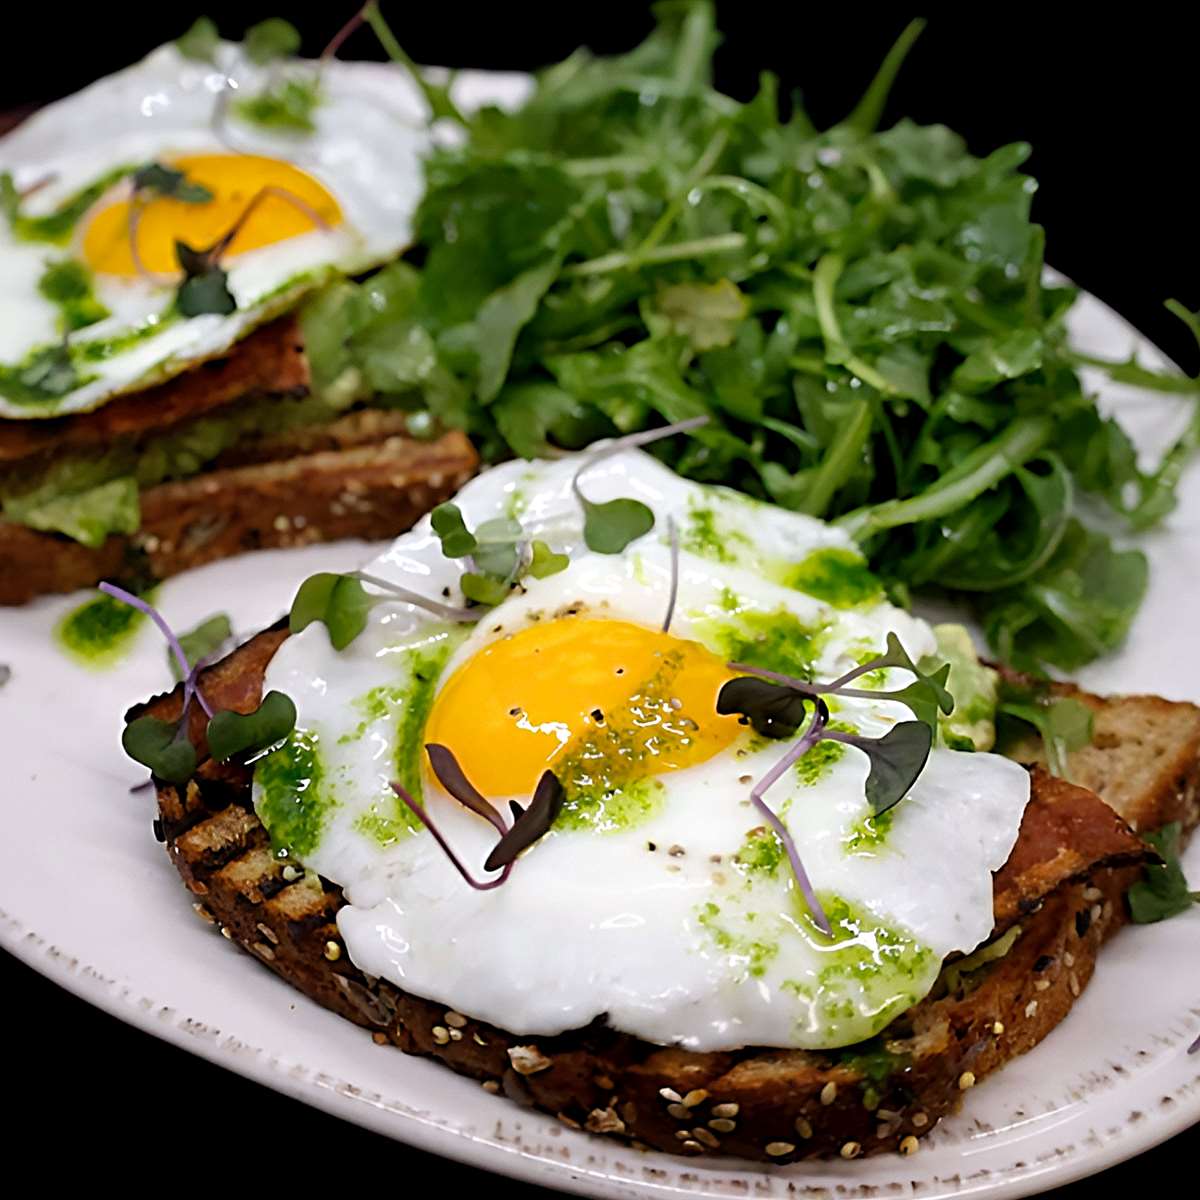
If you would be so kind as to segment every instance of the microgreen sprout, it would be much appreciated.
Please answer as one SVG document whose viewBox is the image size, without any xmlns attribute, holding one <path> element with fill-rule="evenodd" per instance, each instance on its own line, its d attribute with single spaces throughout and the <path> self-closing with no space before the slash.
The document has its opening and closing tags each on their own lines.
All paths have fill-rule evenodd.
<svg viewBox="0 0 1200 1200">
<path fill-rule="evenodd" d="M 126 590 L 108 582 L 101 582 L 98 586 L 98 590 L 107 595 L 138 610 L 150 618 L 165 638 L 182 676 L 187 677 L 192 673 L 192 666 L 178 638 L 166 620 L 156 608 L 145 600 Z M 214 711 L 197 686 L 195 690 L 195 697 L 206 715 L 211 718 Z"/>
<path fill-rule="evenodd" d="M 527 573 L 536 578 L 544 578 L 565 568 L 569 561 L 567 556 L 554 553 L 546 543 L 539 541 L 530 542 L 519 522 L 513 517 L 499 517 L 484 521 L 473 533 L 468 527 L 459 507 L 452 502 L 444 502 L 431 512 L 431 526 L 439 538 L 443 554 L 450 559 L 463 560 L 468 568 L 459 583 L 465 597 L 476 604 L 494 606 L 502 602 L 519 579 Z"/>
<path fill-rule="evenodd" d="M 340 651 L 350 645 L 365 629 L 369 612 L 374 605 L 389 600 L 397 600 L 423 609 L 440 618 L 451 621 L 472 622 L 478 619 L 479 611 L 444 604 L 397 584 L 364 572 L 341 574 L 324 572 L 311 576 L 302 583 L 295 596 L 289 614 L 289 631 L 295 635 L 316 621 L 326 625 L 332 647 Z M 364 588 L 364 583 L 380 590 L 384 595 L 373 595 Z"/>
<path fill-rule="evenodd" d="M 811 706 L 813 713 L 806 729 L 774 767 L 751 788 L 751 800 L 765 816 L 786 849 L 793 873 L 819 928 L 828 935 L 830 928 L 785 825 L 764 802 L 764 793 L 821 740 L 835 741 L 866 753 L 870 766 L 864 792 L 873 814 L 878 816 L 896 805 L 910 791 L 927 762 L 933 743 L 938 712 L 953 712 L 953 700 L 944 687 L 950 670 L 947 664 L 930 674 L 920 671 L 894 634 L 889 633 L 885 652 L 826 684 L 812 682 L 744 664 L 730 663 L 731 669 L 747 673 L 724 683 L 718 696 L 717 713 L 742 715 L 760 735 L 775 738 L 794 737 Z M 900 722 L 879 739 L 828 728 L 829 711 L 822 695 L 892 700 L 907 705 L 917 719 Z M 915 675 L 914 683 L 891 692 L 862 690 L 847 686 L 860 677 L 883 667 L 900 667 Z"/>
<path fill-rule="evenodd" d="M 297 715 L 293 701 L 281 692 L 269 692 L 251 713 L 215 710 L 199 688 L 199 675 L 210 663 L 217 648 L 191 662 L 181 641 L 159 611 L 145 600 L 113 584 L 101 582 L 99 591 L 148 615 L 165 638 L 183 679 L 180 714 L 174 722 L 145 714 L 128 723 L 122 733 L 122 745 L 128 756 L 150 769 L 154 777 L 170 784 L 183 785 L 195 772 L 200 757 L 189 733 L 192 701 L 197 701 L 208 719 L 205 732 L 210 756 L 219 762 L 245 758 L 272 749 L 294 729 Z M 205 642 L 211 643 L 216 630 L 213 621 L 206 622 Z M 198 646 L 195 630 L 188 636 Z"/>
<path fill-rule="evenodd" d="M 581 477 L 606 459 L 631 448 L 643 446 L 706 425 L 709 419 L 705 414 L 682 421 L 619 438 L 589 453 L 572 478 L 572 488 L 584 512 L 584 540 L 589 549 L 596 553 L 619 554 L 632 542 L 643 536 L 653 528 L 655 520 L 653 511 L 642 502 L 631 498 L 619 498 L 606 502 L 591 502 L 584 494 L 580 485 Z"/>
<path fill-rule="evenodd" d="M 228 274 L 221 264 L 222 258 L 254 212 L 269 197 L 279 198 L 293 206 L 321 230 L 328 231 L 329 225 L 317 210 L 287 188 L 267 184 L 252 197 L 233 224 L 219 239 L 207 248 L 197 249 L 179 240 L 175 241 L 175 255 L 183 274 L 177 293 L 176 302 L 181 314 L 189 318 L 208 313 L 227 315 L 237 310 L 236 300 L 228 286 Z M 131 217 L 131 244 L 136 245 L 136 226 Z"/>
<path fill-rule="evenodd" d="M 504 867 L 498 877 L 486 882 L 482 882 L 476 879 L 461 861 L 452 847 L 436 825 L 430 818 L 424 806 L 413 797 L 398 780 L 392 780 L 390 786 L 399 798 L 428 830 L 459 874 L 470 887 L 478 891 L 489 891 L 501 886 L 507 879 L 512 869 L 511 862 Z"/>
<path fill-rule="evenodd" d="M 483 882 L 475 878 L 462 862 L 422 805 L 396 780 L 390 784 L 396 794 L 430 832 L 451 863 L 469 886 L 478 891 L 492 890 L 506 881 L 519 854 L 542 837 L 550 828 L 561 810 L 564 793 L 561 785 L 551 771 L 544 771 L 527 808 L 510 800 L 513 822 L 511 827 L 504 817 L 470 782 L 451 750 L 442 744 L 430 743 L 425 748 L 434 774 L 448 794 L 469 810 L 489 822 L 501 836 L 483 865 L 487 872 L 501 872 L 496 878 Z"/>
</svg>

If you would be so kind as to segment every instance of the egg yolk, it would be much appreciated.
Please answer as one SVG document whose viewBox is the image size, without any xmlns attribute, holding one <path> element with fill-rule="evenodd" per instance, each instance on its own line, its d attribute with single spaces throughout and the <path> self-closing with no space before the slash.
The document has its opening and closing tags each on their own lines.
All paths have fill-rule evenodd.
<svg viewBox="0 0 1200 1200">
<path fill-rule="evenodd" d="M 342 212 L 336 200 L 317 180 L 291 164 L 265 157 L 233 153 L 179 158 L 168 165 L 183 173 L 189 183 L 201 184 L 212 193 L 213 199 L 195 204 L 164 196 L 149 197 L 136 202 L 141 210 L 136 229 L 138 255 L 147 271 L 174 275 L 179 269 L 174 247 L 177 239 L 198 250 L 209 248 L 230 231 L 264 189 L 278 189 L 263 194 L 223 256 L 223 260 L 321 228 L 314 215 L 329 228 L 342 222 Z M 84 231 L 82 251 L 85 261 L 96 272 L 120 276 L 140 275 L 131 243 L 130 222 L 132 199 L 122 198 L 96 211 Z"/>
<path fill-rule="evenodd" d="M 442 687 L 426 725 L 424 742 L 448 745 L 473 784 L 487 797 L 529 796 L 545 769 L 554 770 L 568 791 L 580 787 L 616 788 L 635 780 L 699 764 L 725 749 L 741 732 L 736 718 L 716 714 L 717 692 L 732 675 L 723 661 L 699 644 L 622 621 L 580 617 L 539 623 L 489 645 L 455 671 Z"/>
</svg>

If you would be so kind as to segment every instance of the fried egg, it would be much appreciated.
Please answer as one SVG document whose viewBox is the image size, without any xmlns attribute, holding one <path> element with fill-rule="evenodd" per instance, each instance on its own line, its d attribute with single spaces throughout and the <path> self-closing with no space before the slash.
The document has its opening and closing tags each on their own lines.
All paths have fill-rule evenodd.
<svg viewBox="0 0 1200 1200">
<path fill-rule="evenodd" d="M 261 127 L 239 116 L 238 100 L 259 94 L 275 76 L 239 60 L 237 48 L 225 43 L 219 48 L 216 65 L 185 60 L 173 46 L 161 47 L 142 62 L 47 108 L 0 141 L 0 171 L 9 171 L 20 205 L 10 220 L 0 216 L 0 418 L 40 417 L 91 410 L 117 394 L 158 382 L 226 349 L 260 323 L 295 305 L 300 297 L 332 275 L 359 272 L 394 258 L 410 239 L 411 218 L 423 186 L 420 157 L 428 145 L 422 102 L 404 72 L 376 64 L 331 62 L 321 68 L 311 132 Z M 205 250 L 233 228 L 254 206 L 221 260 L 237 310 L 183 318 L 172 305 L 180 274 L 174 243 Z M 132 234 L 132 172 L 150 163 L 164 164 L 211 192 L 211 200 L 191 203 L 167 196 L 142 196 Z M 46 358 L 65 338 L 72 372 L 50 371 Z M 294 61 L 284 72 L 307 83 L 317 78 L 316 63 Z M 222 96 L 228 108 L 223 122 L 213 119 Z M 237 86 L 226 91 L 226 72 Z"/>
<path fill-rule="evenodd" d="M 750 789 L 788 748 L 715 711 L 717 694 L 737 661 L 827 680 L 881 652 L 893 632 L 915 660 L 936 650 L 930 626 L 890 604 L 847 536 L 823 522 L 681 479 L 639 450 L 595 461 L 585 479 L 590 500 L 636 497 L 654 510 L 655 528 L 614 556 L 588 551 L 571 482 L 581 460 L 506 464 L 479 475 L 457 498 L 468 525 L 508 515 L 570 560 L 558 574 L 525 582 L 474 624 L 448 623 L 398 600 L 375 605 L 364 632 L 342 652 L 333 651 L 324 625 L 314 625 L 282 644 L 265 681 L 295 699 L 300 719 L 291 740 L 256 766 L 255 803 L 279 853 L 342 885 L 348 902 L 337 918 L 349 957 L 362 969 L 413 993 L 522 1035 L 551 1035 L 599 1021 L 652 1042 L 706 1051 L 753 1045 L 831 1049 L 867 1040 L 930 990 L 947 955 L 972 949 L 992 933 L 992 873 L 1009 857 L 1030 790 L 1026 771 L 996 755 L 935 748 L 911 793 L 884 817 L 873 817 L 865 795 L 867 756 L 843 743 L 822 742 L 772 787 L 767 796 L 799 848 L 834 934 L 822 934 L 803 901 L 780 843 L 750 803 Z M 431 773 L 424 745 L 447 745 L 473 784 L 505 814 L 512 800 L 526 805 L 542 771 L 552 769 L 564 787 L 564 806 L 550 831 L 519 858 L 504 885 L 482 892 L 466 885 L 426 827 L 396 798 L 389 781 L 401 781 L 477 879 L 498 835 L 490 824 L 448 797 Z M 461 603 L 461 561 L 446 559 L 427 518 L 365 568 L 371 574 L 446 603 Z M 833 718 L 843 728 L 878 737 L 911 714 L 896 702 L 868 697 L 835 699 Z M 673 573 L 668 518 L 678 529 L 678 598 L 664 630 Z M 904 686 L 909 673 L 895 668 L 869 677 L 874 688 Z"/>
</svg>

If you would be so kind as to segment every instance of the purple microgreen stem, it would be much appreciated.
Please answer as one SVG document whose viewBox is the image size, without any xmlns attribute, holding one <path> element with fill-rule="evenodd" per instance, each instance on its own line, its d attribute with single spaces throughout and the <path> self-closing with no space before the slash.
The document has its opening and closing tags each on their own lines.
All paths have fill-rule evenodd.
<svg viewBox="0 0 1200 1200">
<path fill-rule="evenodd" d="M 154 606 L 134 594 L 107 582 L 101 582 L 98 586 L 101 592 L 140 611 L 151 619 L 163 635 L 176 659 L 185 680 L 192 675 L 192 668 L 188 661 L 176 635 L 167 622 Z M 194 681 L 193 686 L 195 697 L 208 717 L 213 717 L 213 710 Z"/>
<path fill-rule="evenodd" d="M 322 52 L 318 61 L 319 69 L 323 70 L 327 63 L 335 58 L 343 45 L 354 32 L 364 24 L 368 5 L 364 5 L 359 11 L 349 18 L 333 37 Z"/>
<path fill-rule="evenodd" d="M 464 865 L 439 829 L 430 820 L 424 808 L 404 787 L 399 781 L 392 780 L 390 786 L 399 798 L 429 831 L 452 864 L 467 884 L 476 891 L 492 890 L 502 885 L 511 873 L 512 863 L 506 864 L 501 872 L 495 879 L 485 882 L 477 881 Z"/>
<path fill-rule="evenodd" d="M 680 541 L 678 527 L 673 516 L 668 516 L 667 521 L 668 541 L 670 553 L 670 565 L 671 575 L 667 609 L 662 628 L 663 633 L 669 632 L 678 597 L 680 566 Z"/>
<path fill-rule="evenodd" d="M 447 620 L 462 622 L 477 622 L 480 617 L 480 610 L 450 606 L 428 598 L 416 592 L 362 571 L 352 573 L 353 577 L 413 606 L 424 609 Z"/>
<path fill-rule="evenodd" d="M 781 759 L 753 787 L 750 794 L 752 802 L 768 823 L 785 848 L 791 869 L 815 923 L 824 935 L 833 936 L 832 927 L 821 905 L 803 864 L 793 838 L 782 821 L 764 800 L 765 792 L 784 775 L 800 758 L 817 744 L 824 734 L 829 715 L 828 707 L 818 699 L 808 728 Z"/>
<path fill-rule="evenodd" d="M 1191 1044 L 1188 1048 L 1187 1052 L 1189 1055 L 1200 1052 L 1200 1036 L 1198 1036 Z"/>
</svg>

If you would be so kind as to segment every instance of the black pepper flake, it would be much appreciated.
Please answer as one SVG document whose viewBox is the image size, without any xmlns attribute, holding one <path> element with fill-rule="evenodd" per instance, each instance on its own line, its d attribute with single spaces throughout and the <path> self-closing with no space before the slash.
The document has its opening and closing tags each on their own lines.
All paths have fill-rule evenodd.
<svg viewBox="0 0 1200 1200">
<path fill-rule="evenodd" d="M 647 842 L 647 848 L 650 852 L 654 852 L 658 849 L 656 843 L 652 842 Z"/>
<path fill-rule="evenodd" d="M 449 598 L 451 594 L 449 586 L 443 587 L 442 592 L 443 597 Z"/>
<path fill-rule="evenodd" d="M 1032 970 L 1036 973 L 1041 973 L 1051 966 L 1054 961 L 1053 956 L 1041 955 L 1035 962 Z"/>
<path fill-rule="evenodd" d="M 1085 935 L 1090 927 L 1091 921 L 1090 909 L 1083 909 L 1078 912 L 1075 917 L 1075 926 L 1077 935 L 1081 938 Z"/>
<path fill-rule="evenodd" d="M 164 843 L 166 839 L 162 822 L 160 818 L 155 818 L 152 823 L 152 828 L 153 834 L 157 842 Z"/>
<path fill-rule="evenodd" d="M 601 709 L 596 708 L 591 711 L 591 716 L 596 723 L 600 724 L 604 724 L 604 715 Z"/>
</svg>

